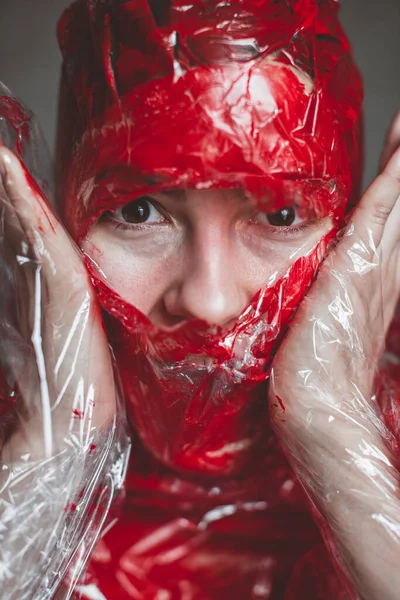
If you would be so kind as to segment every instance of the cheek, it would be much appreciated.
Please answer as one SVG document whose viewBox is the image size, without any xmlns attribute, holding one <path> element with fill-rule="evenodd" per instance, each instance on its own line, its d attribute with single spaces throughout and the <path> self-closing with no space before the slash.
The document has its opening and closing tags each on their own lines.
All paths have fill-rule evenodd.
<svg viewBox="0 0 400 600">
<path fill-rule="evenodd" d="M 249 300 L 261 289 L 266 286 L 272 286 L 281 274 L 287 270 L 288 263 L 284 262 L 281 257 L 280 259 L 273 253 L 266 253 L 263 257 L 251 252 L 246 248 L 240 253 L 241 259 L 231 263 L 231 270 L 235 269 L 236 281 L 241 282 L 242 287 L 246 282 L 246 287 L 250 292 Z"/>
<path fill-rule="evenodd" d="M 308 255 L 316 248 L 322 237 L 326 235 L 333 226 L 332 220 L 328 217 L 316 227 L 311 229 L 299 238 L 278 239 L 274 238 L 269 239 L 255 235 L 252 231 L 241 232 L 240 237 L 241 252 L 240 250 L 241 260 L 237 261 L 235 266 L 238 276 L 242 281 L 247 280 L 251 285 L 252 293 L 256 293 L 265 286 L 271 286 L 288 272 L 289 268 L 300 258 Z"/>
<path fill-rule="evenodd" d="M 165 292 L 171 284 L 179 266 L 179 255 L 171 256 L 169 252 L 151 253 L 136 253 L 127 248 L 122 244 L 117 244 L 108 239 L 99 232 L 94 231 L 82 246 L 82 250 L 94 261 L 104 276 L 109 287 L 118 293 L 123 299 L 137 308 L 147 316 L 161 300 Z"/>
<path fill-rule="evenodd" d="M 159 235 L 143 236 L 133 242 L 126 239 L 119 239 L 100 226 L 95 226 L 82 246 L 82 250 L 94 261 L 106 278 L 107 284 L 121 296 L 125 301 L 134 306 L 147 316 L 156 312 L 161 306 L 166 293 L 178 282 L 193 280 L 198 285 L 193 269 L 188 271 L 187 263 L 194 265 L 202 273 L 210 256 L 210 251 L 203 258 L 200 252 L 193 257 L 181 238 Z M 250 228 L 236 232 L 227 244 L 223 245 L 220 238 L 214 248 L 210 247 L 214 268 L 208 267 L 212 278 L 216 262 L 220 289 L 225 289 L 228 280 L 248 303 L 256 293 L 266 286 L 273 286 L 301 256 L 305 256 L 315 248 L 322 236 L 328 232 L 332 225 L 328 218 L 326 222 L 299 238 L 286 240 L 268 239 Z"/>
</svg>

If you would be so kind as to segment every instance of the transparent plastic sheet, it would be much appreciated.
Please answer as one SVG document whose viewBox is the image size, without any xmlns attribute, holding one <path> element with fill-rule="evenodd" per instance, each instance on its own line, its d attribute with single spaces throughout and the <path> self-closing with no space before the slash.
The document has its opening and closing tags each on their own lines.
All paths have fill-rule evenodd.
<svg viewBox="0 0 400 600">
<path fill-rule="evenodd" d="M 1 465 L 0 478 L 0 592 L 2 600 L 41 600 L 53 598 L 64 581 L 62 598 L 70 597 L 75 581 L 80 575 L 109 514 L 110 505 L 122 487 L 130 446 L 118 387 L 114 385 L 112 360 L 102 328 L 100 313 L 79 252 L 52 212 L 46 196 L 51 199 L 51 162 L 35 116 L 1 85 L 0 106 L 0 137 L 2 146 L 10 149 L 2 162 L 0 255 L 1 259 L 0 355 L 1 373 L 0 402 Z M 95 361 L 101 361 L 103 373 L 98 371 Z M 25 167 L 20 168 L 17 156 Z"/>
</svg>

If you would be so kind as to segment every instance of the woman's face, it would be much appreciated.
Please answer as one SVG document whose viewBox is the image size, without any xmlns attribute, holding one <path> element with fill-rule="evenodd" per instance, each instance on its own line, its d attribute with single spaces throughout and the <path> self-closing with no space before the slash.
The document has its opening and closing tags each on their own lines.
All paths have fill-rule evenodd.
<svg viewBox="0 0 400 600">
<path fill-rule="evenodd" d="M 171 329 L 190 320 L 198 319 L 227 328 L 233 323 L 261 288 L 275 283 L 299 257 L 311 251 L 332 226 L 332 219 L 300 218 L 296 208 L 288 208 L 272 214 L 261 213 L 243 190 L 235 189 L 194 190 L 190 189 L 158 193 L 138 199 L 112 212 L 105 213 L 93 226 L 83 244 L 83 249 L 96 263 L 105 276 L 109 285 L 124 299 L 145 314 L 155 326 Z"/>
</svg>

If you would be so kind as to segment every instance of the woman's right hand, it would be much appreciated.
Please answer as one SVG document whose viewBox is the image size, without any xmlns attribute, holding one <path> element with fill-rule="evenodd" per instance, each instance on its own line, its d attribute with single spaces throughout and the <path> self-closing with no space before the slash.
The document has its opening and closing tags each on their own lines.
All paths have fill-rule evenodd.
<svg viewBox="0 0 400 600">
<path fill-rule="evenodd" d="M 116 418 L 118 400 L 114 381 L 113 366 L 98 304 L 83 260 L 41 193 L 16 157 L 8 149 L 0 148 L 0 193 L 3 228 L 1 241 L 3 258 L 9 257 L 8 266 L 18 292 L 17 322 L 7 323 L 8 315 L 2 315 L 2 367 L 7 381 L 18 393 L 17 409 L 18 423 L 2 448 L 0 482 L 0 578 L 3 599 L 51 598 L 79 545 L 80 561 L 89 551 L 104 518 L 104 510 L 110 503 L 116 488 L 121 484 L 128 447 L 122 421 Z"/>
</svg>

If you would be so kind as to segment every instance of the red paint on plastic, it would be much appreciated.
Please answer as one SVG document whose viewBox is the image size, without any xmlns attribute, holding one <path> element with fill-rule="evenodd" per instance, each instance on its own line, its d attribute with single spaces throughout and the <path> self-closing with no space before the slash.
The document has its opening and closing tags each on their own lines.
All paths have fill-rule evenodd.
<svg viewBox="0 0 400 600">
<path fill-rule="evenodd" d="M 286 411 L 285 405 L 283 401 L 278 394 L 277 396 L 276 394 L 276 397 L 283 412 L 285 413 Z"/>
<path fill-rule="evenodd" d="M 73 409 L 73 412 L 72 410 L 74 417 L 75 417 L 81 420 L 84 416 L 84 412 L 77 409 Z"/>
<path fill-rule="evenodd" d="M 8 96 L 0 96 L 0 115 L 7 120 L 13 129 L 16 135 L 16 140 L 15 142 L 17 151 L 19 155 L 23 156 L 25 144 L 29 143 L 30 139 L 30 123 L 31 115 L 21 103 L 17 100 Z"/>
</svg>

